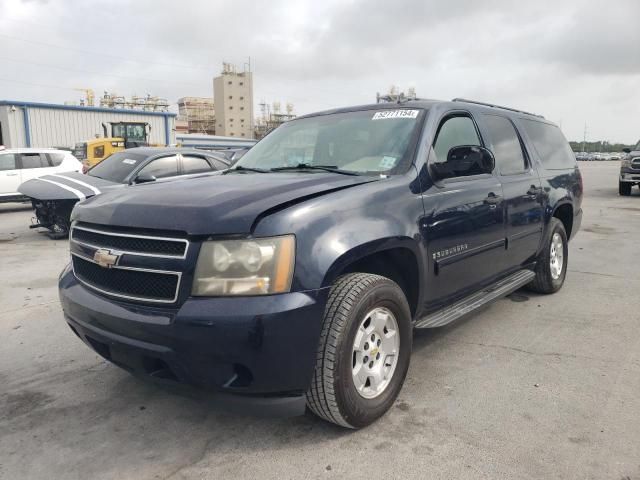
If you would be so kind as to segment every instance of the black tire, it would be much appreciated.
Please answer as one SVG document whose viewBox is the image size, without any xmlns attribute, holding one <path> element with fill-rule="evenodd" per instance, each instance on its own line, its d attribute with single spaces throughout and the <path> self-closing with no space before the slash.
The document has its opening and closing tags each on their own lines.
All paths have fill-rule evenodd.
<svg viewBox="0 0 640 480">
<path fill-rule="evenodd" d="M 566 232 L 563 224 L 558 218 L 551 218 L 543 241 L 542 250 L 538 257 L 536 265 L 534 280 L 526 286 L 531 290 L 539 293 L 548 294 L 557 292 L 562 286 L 566 276 L 568 261 L 568 241 Z M 551 270 L 551 244 L 553 237 L 556 233 L 561 237 L 563 248 L 563 262 L 561 272 L 558 278 L 553 278 Z"/>
<path fill-rule="evenodd" d="M 632 184 L 627 182 L 619 182 L 619 195 L 623 196 L 627 196 L 631 195 Z"/>
<path fill-rule="evenodd" d="M 403 292 L 397 284 L 387 278 L 373 274 L 355 273 L 339 277 L 331 289 L 327 303 L 317 355 L 316 365 L 310 389 L 307 393 L 307 406 L 318 416 L 330 422 L 349 428 L 361 428 L 370 424 L 386 413 L 392 405 L 401 389 L 409 366 L 412 343 L 412 329 L 410 308 Z M 378 307 L 385 308 L 392 312 L 397 321 L 400 344 L 396 367 L 385 389 L 375 398 L 365 398 L 357 392 L 352 375 L 353 343 L 361 322 L 371 310 Z"/>
</svg>

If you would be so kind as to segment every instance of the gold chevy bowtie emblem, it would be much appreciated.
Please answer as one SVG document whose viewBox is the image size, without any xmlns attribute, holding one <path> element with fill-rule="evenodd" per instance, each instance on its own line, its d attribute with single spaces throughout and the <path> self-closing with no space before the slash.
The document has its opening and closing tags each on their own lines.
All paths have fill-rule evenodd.
<svg viewBox="0 0 640 480">
<path fill-rule="evenodd" d="M 114 265 L 116 265 L 118 260 L 119 256 L 115 254 L 112 254 L 109 250 L 103 249 L 98 249 L 94 254 L 93 259 L 95 263 L 104 268 L 110 268 Z"/>
</svg>

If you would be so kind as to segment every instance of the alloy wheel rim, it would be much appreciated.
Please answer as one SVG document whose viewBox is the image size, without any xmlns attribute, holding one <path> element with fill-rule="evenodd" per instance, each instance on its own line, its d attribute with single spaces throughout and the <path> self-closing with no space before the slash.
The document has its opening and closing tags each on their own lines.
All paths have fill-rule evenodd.
<svg viewBox="0 0 640 480">
<path fill-rule="evenodd" d="M 382 307 L 377 307 L 366 314 L 361 322 L 354 338 L 352 358 L 352 376 L 354 385 L 359 395 L 367 399 L 375 398 L 385 391 L 393 377 L 398 361 L 400 342 L 397 319 L 389 309 Z"/>
<path fill-rule="evenodd" d="M 564 245 L 561 237 L 559 233 L 554 233 L 552 237 L 550 248 L 550 270 L 552 278 L 556 280 L 561 276 L 563 268 L 564 258 Z"/>
</svg>

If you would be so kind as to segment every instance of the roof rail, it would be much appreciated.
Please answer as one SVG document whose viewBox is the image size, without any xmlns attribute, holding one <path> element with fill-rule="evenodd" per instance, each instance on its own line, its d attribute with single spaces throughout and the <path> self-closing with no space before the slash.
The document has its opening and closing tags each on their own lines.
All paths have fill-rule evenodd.
<svg viewBox="0 0 640 480">
<path fill-rule="evenodd" d="M 461 102 L 480 105 L 489 107 L 502 109 L 523 114 L 530 115 L 544 119 L 544 116 L 521 110 L 483 102 L 465 99 L 463 98 L 454 98 L 451 102 Z"/>
</svg>

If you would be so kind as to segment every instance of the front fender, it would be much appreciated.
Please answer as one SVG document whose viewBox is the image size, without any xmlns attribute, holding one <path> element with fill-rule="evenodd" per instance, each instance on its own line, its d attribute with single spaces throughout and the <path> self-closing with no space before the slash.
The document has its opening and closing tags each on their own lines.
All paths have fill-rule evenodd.
<svg viewBox="0 0 640 480">
<path fill-rule="evenodd" d="M 352 264 L 366 257 L 376 253 L 402 248 L 411 251 L 416 259 L 420 278 L 423 278 L 423 265 L 424 265 L 422 253 L 413 239 L 406 237 L 388 237 L 375 239 L 369 241 L 358 245 L 353 245 L 343 254 L 336 258 L 327 270 L 322 283 L 323 287 L 329 286 L 333 284 L 336 278 Z"/>
<path fill-rule="evenodd" d="M 412 179 L 402 176 L 365 184 L 319 197 L 275 213 L 261 220 L 254 231 L 254 236 L 266 236 L 293 233 L 296 237 L 296 264 L 292 289 L 301 291 L 327 287 L 347 265 L 367 255 L 391 248 L 408 248 L 416 255 L 421 274 L 425 256 L 418 223 L 424 212 L 420 195 L 411 192 L 410 183 Z"/>
</svg>

